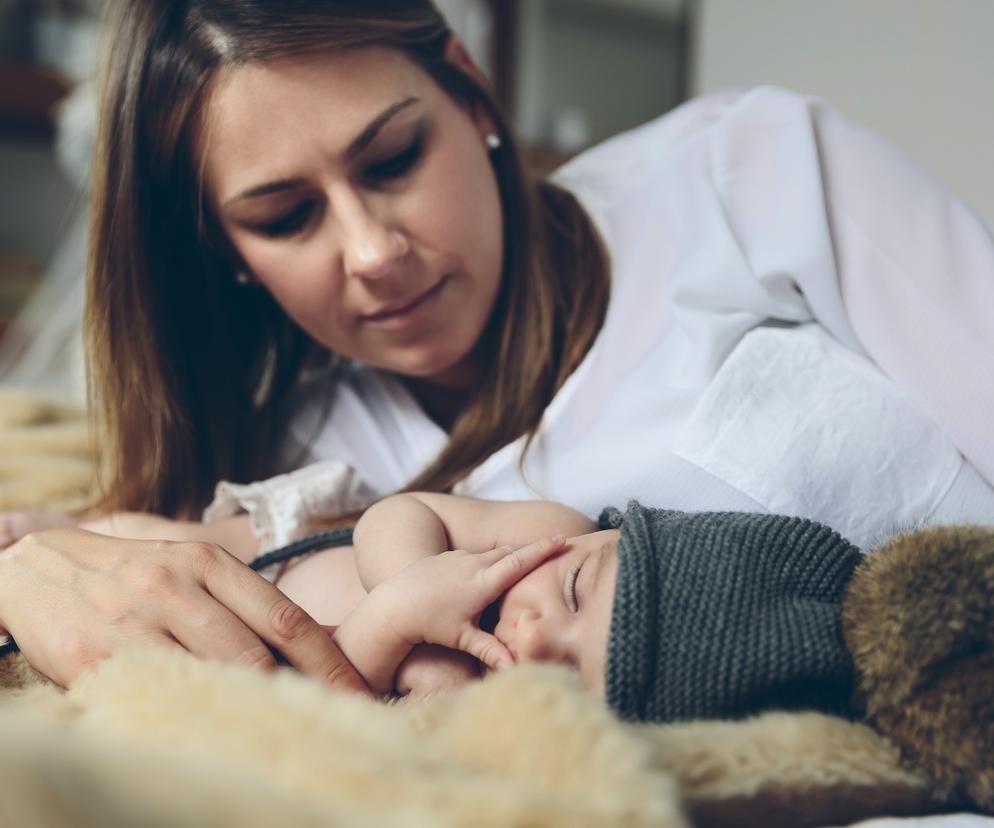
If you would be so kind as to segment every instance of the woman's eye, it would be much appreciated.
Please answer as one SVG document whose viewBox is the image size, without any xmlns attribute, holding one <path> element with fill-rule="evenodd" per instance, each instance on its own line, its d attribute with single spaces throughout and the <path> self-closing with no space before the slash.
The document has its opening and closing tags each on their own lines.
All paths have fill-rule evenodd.
<svg viewBox="0 0 994 828">
<path fill-rule="evenodd" d="M 366 171 L 366 178 L 375 182 L 382 182 L 401 177 L 413 167 L 421 155 L 422 141 L 420 137 L 400 153 L 370 166 Z"/>
<path fill-rule="evenodd" d="M 300 231 L 306 224 L 314 207 L 309 201 L 299 205 L 273 221 L 263 224 L 260 228 L 265 235 L 274 238 L 288 236 Z"/>
</svg>

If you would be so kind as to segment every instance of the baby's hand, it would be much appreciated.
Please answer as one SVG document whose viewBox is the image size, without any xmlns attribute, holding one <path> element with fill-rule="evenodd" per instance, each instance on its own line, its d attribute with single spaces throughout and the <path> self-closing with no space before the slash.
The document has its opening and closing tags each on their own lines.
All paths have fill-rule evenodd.
<svg viewBox="0 0 994 828">
<path fill-rule="evenodd" d="M 418 698 L 432 695 L 439 692 L 453 690 L 480 678 L 480 664 L 476 659 L 465 653 L 430 644 L 422 644 L 415 647 L 402 663 L 395 674 L 394 689 L 397 694 Z"/>
<path fill-rule="evenodd" d="M 529 544 L 515 550 L 505 547 L 477 554 L 461 550 L 453 550 L 419 560 L 375 588 L 370 597 L 376 595 L 384 609 L 384 621 L 412 647 L 422 643 L 436 644 L 468 653 L 493 670 L 513 664 L 513 656 L 496 637 L 479 629 L 478 620 L 484 609 L 514 584 L 563 547 L 564 537 L 559 536 Z"/>
</svg>

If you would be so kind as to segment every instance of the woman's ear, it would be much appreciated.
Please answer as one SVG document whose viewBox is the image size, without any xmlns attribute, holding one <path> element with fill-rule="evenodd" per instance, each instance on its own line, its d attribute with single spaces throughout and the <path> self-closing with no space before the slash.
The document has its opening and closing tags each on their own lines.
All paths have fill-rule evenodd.
<svg viewBox="0 0 994 828">
<path fill-rule="evenodd" d="M 445 47 L 444 56 L 446 61 L 472 79 L 480 86 L 486 88 L 490 87 L 490 82 L 479 68 L 464 44 L 456 35 L 450 34 Z M 497 132 L 496 125 L 485 107 L 476 104 L 471 106 L 471 114 L 481 134 L 485 136 Z"/>
</svg>

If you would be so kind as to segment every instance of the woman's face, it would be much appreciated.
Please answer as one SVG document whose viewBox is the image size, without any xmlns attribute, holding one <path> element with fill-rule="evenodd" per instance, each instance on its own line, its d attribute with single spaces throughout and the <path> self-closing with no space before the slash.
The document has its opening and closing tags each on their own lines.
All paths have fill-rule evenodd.
<svg viewBox="0 0 994 828">
<path fill-rule="evenodd" d="M 498 607 L 499 620 L 492 632 L 518 661 L 546 661 L 566 664 L 577 670 L 585 687 L 603 699 L 605 689 L 605 663 L 618 565 L 617 548 L 620 531 L 615 528 L 568 539 L 564 553 L 546 561 L 521 579 L 504 594 Z"/>
<path fill-rule="evenodd" d="M 227 236 L 249 271 L 311 337 L 342 356 L 444 387 L 463 387 L 477 380 L 472 354 L 493 308 L 503 270 L 503 226 L 499 192 L 485 141 L 491 122 L 456 104 L 428 75 L 398 51 L 372 47 L 247 64 L 224 71 L 215 82 L 197 137 L 208 198 Z"/>
</svg>

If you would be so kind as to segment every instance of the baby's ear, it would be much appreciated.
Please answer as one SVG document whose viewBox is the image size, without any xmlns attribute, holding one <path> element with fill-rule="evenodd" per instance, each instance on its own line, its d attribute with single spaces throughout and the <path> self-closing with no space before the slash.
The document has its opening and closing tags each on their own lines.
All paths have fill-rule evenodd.
<svg viewBox="0 0 994 828">
<path fill-rule="evenodd" d="M 865 710 L 867 721 L 898 745 L 906 762 L 926 772 L 940 792 L 954 802 L 965 802 L 994 814 L 994 642 L 994 527 L 932 527 L 897 536 L 873 552 L 857 568 L 843 602 L 843 632 L 856 669 L 856 700 Z"/>
</svg>

